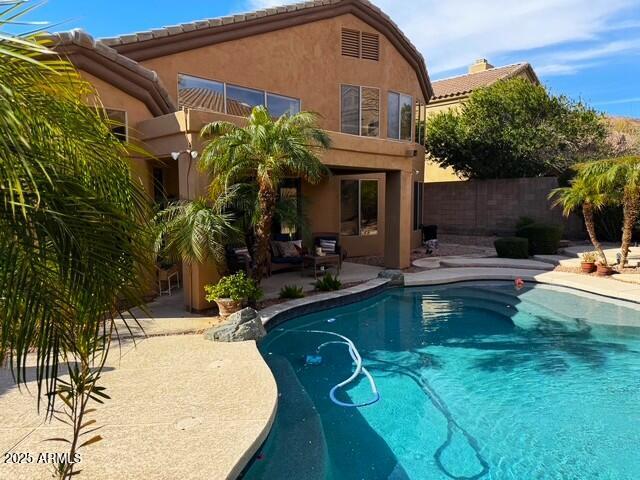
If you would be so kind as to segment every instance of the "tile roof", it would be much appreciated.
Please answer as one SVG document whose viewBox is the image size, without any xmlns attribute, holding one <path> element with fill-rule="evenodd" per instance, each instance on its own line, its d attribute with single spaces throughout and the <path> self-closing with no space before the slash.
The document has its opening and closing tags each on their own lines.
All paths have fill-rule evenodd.
<svg viewBox="0 0 640 480">
<path fill-rule="evenodd" d="M 313 0 L 298 3 L 280 6 L 249 12 L 220 17 L 209 18 L 150 30 L 121 35 L 113 37 L 102 38 L 99 40 L 107 45 L 115 47 L 174 35 L 218 26 L 241 23 L 263 17 L 266 17 L 299 10 L 303 10 L 316 7 L 342 3 L 345 0 Z M 377 10 L 380 10 L 367 0 L 357 0 Z"/>
<path fill-rule="evenodd" d="M 71 57 L 82 55 L 96 63 L 111 65 L 110 76 L 115 74 L 115 66 L 121 71 L 128 72 L 127 77 L 132 78 L 138 78 L 140 83 L 146 87 L 151 86 L 156 96 L 155 105 L 160 113 L 168 113 L 176 110 L 174 103 L 156 72 L 145 67 L 130 58 L 119 53 L 105 44 L 95 40 L 92 36 L 80 29 L 46 35 L 52 43 L 53 49 L 60 54 Z M 78 67 L 89 71 L 89 73 L 94 73 L 89 64 L 84 60 Z"/>
<path fill-rule="evenodd" d="M 476 89 L 488 86 L 500 80 L 512 78 L 523 72 L 528 72 L 537 83 L 539 83 L 538 79 L 529 63 L 518 63 L 516 64 L 491 68 L 481 72 L 473 73 L 452 77 L 432 82 L 434 94 L 431 100 L 444 100 L 468 95 Z"/>
</svg>

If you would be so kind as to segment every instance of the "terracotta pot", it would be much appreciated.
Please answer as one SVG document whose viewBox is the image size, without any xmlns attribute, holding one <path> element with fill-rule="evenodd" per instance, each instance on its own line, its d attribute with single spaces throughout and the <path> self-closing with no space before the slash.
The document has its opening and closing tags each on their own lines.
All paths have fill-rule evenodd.
<svg viewBox="0 0 640 480">
<path fill-rule="evenodd" d="M 592 273 L 597 270 L 595 269 L 597 268 L 595 262 L 581 262 L 581 269 L 583 273 Z"/>
<path fill-rule="evenodd" d="M 240 310 L 245 307 L 246 301 L 242 300 L 237 301 L 229 298 L 224 298 L 215 300 L 219 310 L 219 315 L 222 317 L 227 317 L 232 314 Z"/>
<path fill-rule="evenodd" d="M 609 266 L 601 265 L 597 265 L 597 275 L 600 276 L 608 276 L 613 274 L 613 268 Z"/>
</svg>

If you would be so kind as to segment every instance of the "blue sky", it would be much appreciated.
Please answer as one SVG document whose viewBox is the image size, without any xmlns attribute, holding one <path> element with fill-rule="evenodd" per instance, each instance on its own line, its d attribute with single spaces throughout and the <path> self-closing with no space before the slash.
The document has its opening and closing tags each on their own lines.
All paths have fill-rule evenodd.
<svg viewBox="0 0 640 480">
<path fill-rule="evenodd" d="M 396 21 L 426 58 L 431 78 L 436 79 L 464 73 L 467 66 L 477 58 L 488 58 L 495 66 L 522 61 L 531 62 L 544 83 L 551 91 L 586 101 L 598 109 L 616 115 L 640 117 L 640 0 L 372 0 Z M 82 28 L 97 37 L 120 34 L 292 2 L 285 0 L 75 0 L 49 0 L 46 4 L 31 15 L 31 19 L 63 23 L 54 30 Z"/>
</svg>

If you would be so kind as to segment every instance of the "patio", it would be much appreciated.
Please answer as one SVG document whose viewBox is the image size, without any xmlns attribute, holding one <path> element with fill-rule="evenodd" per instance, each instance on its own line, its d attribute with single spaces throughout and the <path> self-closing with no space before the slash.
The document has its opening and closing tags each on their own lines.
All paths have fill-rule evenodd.
<svg viewBox="0 0 640 480">
<path fill-rule="evenodd" d="M 276 273 L 262 281 L 262 287 L 264 291 L 265 299 L 271 299 L 278 298 L 281 288 L 286 285 L 298 286 L 302 287 L 305 293 L 310 292 L 314 290 L 315 279 L 311 273 L 306 270 L 303 275 L 299 269 Z M 364 282 L 378 277 L 379 272 L 385 270 L 381 267 L 361 264 L 350 262 L 343 262 L 341 270 L 338 276 L 343 285 Z M 336 271 L 332 269 L 328 272 L 336 275 Z M 320 273 L 317 277 L 320 278 Z"/>
</svg>

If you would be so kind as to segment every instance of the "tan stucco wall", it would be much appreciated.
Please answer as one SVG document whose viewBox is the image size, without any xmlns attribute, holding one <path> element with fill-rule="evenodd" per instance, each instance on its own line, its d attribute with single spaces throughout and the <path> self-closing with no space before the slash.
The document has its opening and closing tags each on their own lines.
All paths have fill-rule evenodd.
<svg viewBox="0 0 640 480">
<path fill-rule="evenodd" d="M 153 118 L 153 116 L 144 103 L 110 84 L 84 71 L 80 71 L 81 76 L 93 85 L 103 106 L 108 109 L 122 110 L 126 112 L 128 133 L 129 139 L 134 139 L 139 138 L 139 133 L 135 127 L 141 122 Z M 136 158 L 130 160 L 132 170 L 149 195 L 153 195 L 152 172 L 152 167 L 150 161 L 144 159 Z"/>
<path fill-rule="evenodd" d="M 388 90 L 398 91 L 423 100 L 416 72 L 384 36 L 380 38 L 380 62 L 341 56 L 341 27 L 376 33 L 370 26 L 352 15 L 344 15 L 338 17 L 200 48 L 144 61 L 143 65 L 156 71 L 172 96 L 177 102 L 177 75 L 182 73 L 268 91 L 302 99 L 302 110 L 315 111 L 322 115 L 321 123 L 324 129 L 340 131 L 340 83 L 376 87 L 381 89 L 381 136 L 386 138 L 386 110 Z"/>
</svg>

